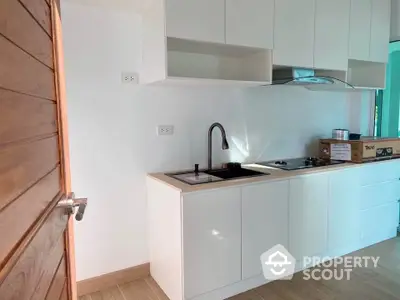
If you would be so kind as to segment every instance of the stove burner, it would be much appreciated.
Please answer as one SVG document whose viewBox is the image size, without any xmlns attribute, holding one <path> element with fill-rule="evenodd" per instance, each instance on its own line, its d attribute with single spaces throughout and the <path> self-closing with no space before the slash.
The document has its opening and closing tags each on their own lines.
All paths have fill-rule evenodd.
<svg viewBox="0 0 400 300">
<path fill-rule="evenodd" d="M 284 170 L 295 170 L 311 168 L 317 167 L 334 165 L 343 163 L 345 162 L 341 161 L 322 159 L 317 157 L 306 157 L 302 158 L 298 158 L 290 159 L 284 161 L 282 160 L 265 162 L 259 163 L 260 165 L 269 166 L 277 168 Z"/>
<path fill-rule="evenodd" d="M 304 161 L 316 161 L 320 160 L 320 158 L 312 157 L 308 157 L 304 159 L 306 160 Z"/>
</svg>

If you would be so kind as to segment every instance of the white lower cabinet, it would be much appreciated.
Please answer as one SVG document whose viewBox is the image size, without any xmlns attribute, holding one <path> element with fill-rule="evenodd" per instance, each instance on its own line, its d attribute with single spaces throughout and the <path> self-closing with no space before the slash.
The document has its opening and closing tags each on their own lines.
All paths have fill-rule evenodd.
<svg viewBox="0 0 400 300">
<path fill-rule="evenodd" d="M 350 252 L 356 250 L 360 242 L 360 235 L 361 225 L 360 221 L 361 193 L 361 188 L 359 182 L 361 168 L 355 168 L 353 169 L 343 170 L 331 173 L 329 180 L 329 198 L 328 213 L 329 211 L 328 234 L 329 240 L 328 244 L 330 252 L 340 254 Z"/>
<path fill-rule="evenodd" d="M 304 256 L 313 256 L 322 254 L 327 251 L 327 237 L 328 215 L 328 198 L 329 176 L 326 172 L 322 174 L 310 175 L 303 176 L 290 180 L 289 225 L 290 251 L 297 261 L 303 261 Z"/>
<path fill-rule="evenodd" d="M 244 279 L 262 274 L 262 267 L 260 261 L 261 254 L 278 244 L 288 247 L 289 221 L 288 217 L 289 199 L 289 180 L 248 186 L 242 188 L 242 274 Z"/>
<path fill-rule="evenodd" d="M 361 243 L 362 247 L 366 247 L 390 238 L 394 237 L 396 234 L 397 228 L 399 224 L 399 202 L 393 202 L 387 204 L 376 207 L 366 210 L 361 211 Z"/>
<path fill-rule="evenodd" d="M 256 183 L 234 187 L 224 187 L 196 192 L 184 193 L 158 180 L 149 177 L 148 184 L 149 234 L 151 274 L 171 300 L 216 300 L 225 299 L 265 283 L 262 273 L 260 255 L 277 244 L 284 245 L 297 260 L 296 270 L 301 269 L 304 256 L 341 256 L 388 239 L 395 237 L 399 221 L 400 177 L 400 160 L 386 162 L 374 163 L 312 174 L 295 176 L 286 179 Z"/>
<path fill-rule="evenodd" d="M 193 193 L 183 196 L 182 200 L 183 210 L 183 258 L 184 290 L 185 299 L 190 299 L 198 295 L 232 284 L 241 280 L 241 195 L 240 188 L 229 188 L 206 192 Z"/>
</svg>

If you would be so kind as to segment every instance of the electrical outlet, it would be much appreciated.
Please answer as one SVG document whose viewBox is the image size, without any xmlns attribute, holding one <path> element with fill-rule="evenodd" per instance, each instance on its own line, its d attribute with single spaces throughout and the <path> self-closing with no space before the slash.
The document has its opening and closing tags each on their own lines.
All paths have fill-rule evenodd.
<svg viewBox="0 0 400 300">
<path fill-rule="evenodd" d="M 158 136 L 167 135 L 173 135 L 174 133 L 174 126 L 172 125 L 160 125 L 158 126 L 157 127 L 157 134 Z"/>
<path fill-rule="evenodd" d="M 137 84 L 139 83 L 139 74 L 135 72 L 122 72 L 121 79 L 122 79 L 122 83 L 126 83 Z"/>
</svg>

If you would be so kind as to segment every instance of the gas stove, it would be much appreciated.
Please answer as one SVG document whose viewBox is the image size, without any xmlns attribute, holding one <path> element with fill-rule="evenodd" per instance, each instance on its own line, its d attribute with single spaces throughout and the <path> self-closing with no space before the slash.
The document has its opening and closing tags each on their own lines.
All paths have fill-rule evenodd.
<svg viewBox="0 0 400 300">
<path fill-rule="evenodd" d="M 277 168 L 284 170 L 295 170 L 313 168 L 319 167 L 326 166 L 341 164 L 346 163 L 343 161 L 335 160 L 323 159 L 316 157 L 305 157 L 303 158 L 298 158 L 283 160 L 278 160 L 265 162 L 257 163 L 259 165 Z"/>
</svg>

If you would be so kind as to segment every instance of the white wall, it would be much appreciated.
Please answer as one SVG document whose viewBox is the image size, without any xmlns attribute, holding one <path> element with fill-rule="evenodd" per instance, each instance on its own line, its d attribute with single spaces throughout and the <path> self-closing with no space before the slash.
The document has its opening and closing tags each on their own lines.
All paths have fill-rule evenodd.
<svg viewBox="0 0 400 300">
<path fill-rule="evenodd" d="M 145 173 L 190 168 L 196 163 L 206 166 L 207 129 L 212 122 L 219 121 L 225 126 L 231 147 L 231 151 L 220 151 L 220 137 L 215 133 L 215 162 L 233 161 L 248 162 L 315 154 L 317 138 L 329 136 L 332 128 L 344 127 L 368 134 L 369 122 L 370 94 L 365 94 L 362 101 L 360 93 L 312 92 L 302 88 L 268 87 L 243 90 L 238 89 L 157 87 L 121 85 L 120 72 L 139 70 L 141 61 L 140 43 L 141 25 L 140 17 L 134 13 L 132 7 L 112 9 L 104 5 L 96 7 L 67 1 L 63 3 L 63 19 L 70 135 L 72 186 L 78 196 L 88 196 L 90 201 L 84 220 L 76 225 L 76 243 L 77 277 L 81 280 L 147 262 Z M 170 137 L 156 137 L 156 124 L 175 124 L 175 135 Z"/>
</svg>

